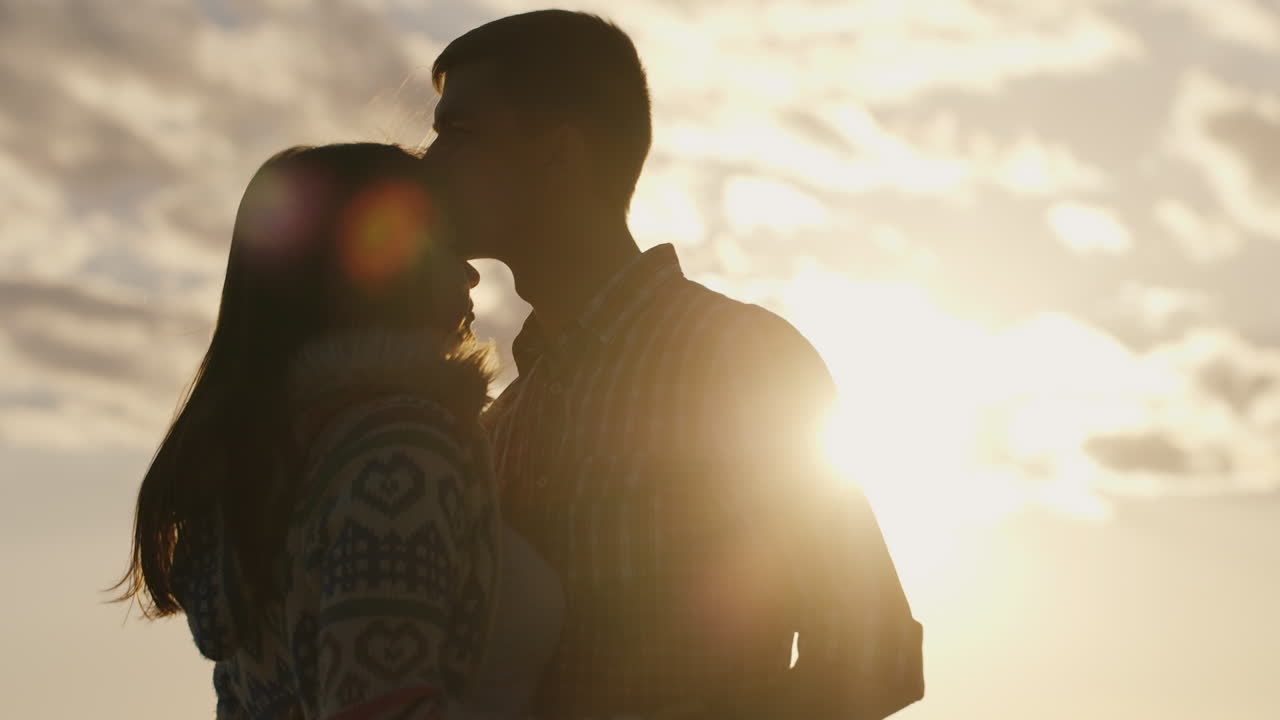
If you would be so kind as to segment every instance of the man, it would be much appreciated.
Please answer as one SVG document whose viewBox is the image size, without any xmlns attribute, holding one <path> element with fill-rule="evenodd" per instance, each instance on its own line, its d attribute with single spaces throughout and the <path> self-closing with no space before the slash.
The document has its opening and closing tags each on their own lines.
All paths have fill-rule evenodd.
<svg viewBox="0 0 1280 720">
<path fill-rule="evenodd" d="M 631 40 L 618 27 L 589 14 L 550 10 L 507 17 L 468 32 L 448 45 L 434 63 L 437 137 L 423 161 L 442 178 L 466 256 L 501 260 L 513 270 L 517 292 L 534 307 L 512 348 L 520 375 L 486 413 L 507 520 L 549 560 L 564 582 L 567 614 L 558 652 L 541 684 L 536 710 L 541 718 L 598 718 L 649 714 L 686 703 L 706 717 L 882 718 L 923 696 L 919 625 L 912 618 L 878 528 L 860 493 L 830 477 L 816 449 L 818 431 L 835 393 L 827 370 L 809 343 L 785 321 L 760 307 L 739 303 L 685 279 L 671 245 L 640 252 L 626 225 L 629 202 L 652 139 L 647 80 Z M 799 633 L 799 662 L 791 669 L 793 635 Z"/>
</svg>

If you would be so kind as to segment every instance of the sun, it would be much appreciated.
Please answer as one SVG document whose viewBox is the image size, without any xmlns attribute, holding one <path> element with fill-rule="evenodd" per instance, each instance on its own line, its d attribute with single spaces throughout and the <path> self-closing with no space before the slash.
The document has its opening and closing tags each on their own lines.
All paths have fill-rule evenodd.
<svg viewBox="0 0 1280 720">
<path fill-rule="evenodd" d="M 985 465 L 981 456 L 983 419 L 992 397 L 1000 395 L 998 370 L 990 369 L 982 350 L 991 346 L 990 332 L 939 310 L 925 289 L 910 284 L 853 282 L 846 276 L 811 266 L 797 274 L 781 293 L 785 312 L 821 353 L 839 387 L 840 399 L 824 428 L 823 444 L 829 462 L 846 481 L 859 485 L 871 502 L 904 581 L 924 582 L 942 567 L 958 535 L 1002 518 L 1027 503 L 1027 490 L 1014 473 Z"/>
<path fill-rule="evenodd" d="M 959 541 L 1029 506 L 1043 507 L 1081 521 L 1104 521 L 1111 507 L 1094 489 L 1107 472 L 1084 452 L 1087 438 L 1143 421 L 1151 411 L 1143 398 L 1169 394 L 1168 384 L 1118 342 L 1063 313 L 1039 313 L 1009 327 L 993 328 L 955 315 L 939 305 L 924 286 L 909 283 L 857 281 L 810 260 L 777 290 L 778 309 L 810 340 L 826 362 L 839 389 L 839 401 L 826 424 L 822 440 L 830 466 L 847 482 L 856 484 L 869 499 L 904 582 L 926 584 L 944 566 Z"/>
</svg>

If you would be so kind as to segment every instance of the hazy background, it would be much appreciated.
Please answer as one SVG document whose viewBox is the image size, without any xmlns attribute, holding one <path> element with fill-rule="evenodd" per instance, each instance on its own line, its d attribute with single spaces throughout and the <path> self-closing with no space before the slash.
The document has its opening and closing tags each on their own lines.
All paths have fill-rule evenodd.
<svg viewBox="0 0 1280 720">
<path fill-rule="evenodd" d="M 1275 0 L 727 0 L 587 4 L 630 31 L 649 70 L 656 140 L 630 219 L 642 246 L 674 241 L 692 278 L 784 313 L 816 343 L 840 382 L 845 404 L 832 429 L 833 456 L 872 496 L 926 637 L 928 696 L 902 719 L 1268 719 L 1280 717 L 1280 376 L 1280 3 Z M 477 24 L 536 5 L 379 0 L 343 3 L 0 0 L 0 555 L 5 571 L 0 686 L 7 717 L 167 718 L 212 716 L 209 666 L 197 657 L 181 620 L 148 626 L 98 602 L 124 562 L 135 485 L 208 338 L 237 198 L 257 164 L 286 144 L 354 139 L 424 141 L 432 105 L 426 68 L 446 41 Z M 503 267 L 481 263 L 480 330 L 506 348 L 525 312 Z"/>
</svg>

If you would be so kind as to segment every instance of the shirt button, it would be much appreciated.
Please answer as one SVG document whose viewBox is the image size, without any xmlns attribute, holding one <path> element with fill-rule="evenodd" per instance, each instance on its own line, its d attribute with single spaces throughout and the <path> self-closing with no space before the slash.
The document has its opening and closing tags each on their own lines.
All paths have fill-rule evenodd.
<svg viewBox="0 0 1280 720">
<path fill-rule="evenodd" d="M 551 383 L 548 387 L 549 392 L 554 395 L 558 395 L 562 393 L 563 389 L 563 385 L 558 381 L 556 381 Z"/>
<path fill-rule="evenodd" d="M 546 474 L 543 474 L 538 476 L 535 482 L 536 487 L 541 488 L 545 488 L 548 483 L 548 478 Z"/>
</svg>

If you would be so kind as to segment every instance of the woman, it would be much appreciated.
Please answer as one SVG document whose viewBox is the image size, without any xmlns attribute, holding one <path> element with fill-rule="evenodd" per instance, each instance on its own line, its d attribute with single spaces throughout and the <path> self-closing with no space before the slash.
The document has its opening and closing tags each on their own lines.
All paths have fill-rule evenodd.
<svg viewBox="0 0 1280 720">
<path fill-rule="evenodd" d="M 478 276 L 453 250 L 414 155 L 391 145 L 351 144 L 286 150 L 267 161 L 250 182 L 237 213 L 219 312 L 211 343 L 186 400 L 161 444 L 139 491 L 131 565 L 123 581 L 125 598 L 141 599 L 148 618 L 185 612 L 199 652 L 215 661 L 218 718 L 502 717 L 519 714 L 556 642 L 562 602 L 555 579 L 533 551 L 501 525 L 488 453 L 476 419 L 487 398 L 487 357 L 470 339 L 470 291 Z"/>
</svg>

